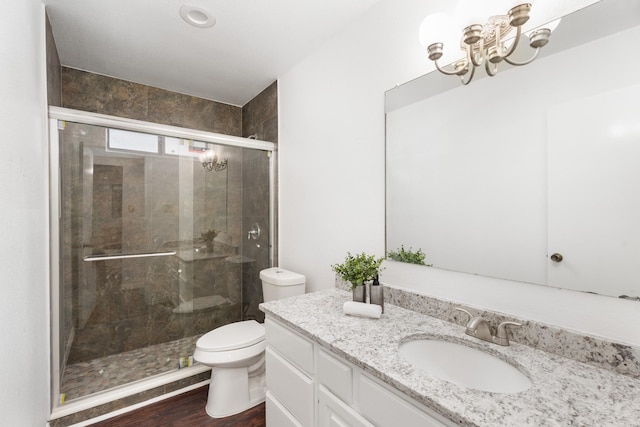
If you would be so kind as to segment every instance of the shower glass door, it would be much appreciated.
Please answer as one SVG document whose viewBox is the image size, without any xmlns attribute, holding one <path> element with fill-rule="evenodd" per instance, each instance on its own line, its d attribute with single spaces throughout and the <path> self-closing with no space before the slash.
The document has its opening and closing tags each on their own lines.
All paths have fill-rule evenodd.
<svg viewBox="0 0 640 427">
<path fill-rule="evenodd" d="M 66 121 L 55 121 L 58 127 L 59 183 L 58 259 L 59 277 L 54 298 L 55 331 L 54 393 L 59 405 L 135 382 L 190 366 L 196 340 L 203 334 L 219 326 L 245 319 L 261 319 L 258 307 L 262 297 L 258 272 L 271 265 L 271 184 L 271 151 L 240 147 Z M 260 227 L 260 237 L 248 232 L 256 226 Z"/>
</svg>

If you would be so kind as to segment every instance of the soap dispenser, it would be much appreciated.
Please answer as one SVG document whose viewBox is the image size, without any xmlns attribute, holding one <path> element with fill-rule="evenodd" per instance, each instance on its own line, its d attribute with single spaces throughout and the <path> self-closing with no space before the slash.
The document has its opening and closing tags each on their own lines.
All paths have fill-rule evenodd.
<svg viewBox="0 0 640 427">
<path fill-rule="evenodd" d="M 370 303 L 380 305 L 384 314 L 384 297 L 383 286 L 379 283 L 378 276 L 376 276 L 373 281 L 370 288 Z"/>
</svg>

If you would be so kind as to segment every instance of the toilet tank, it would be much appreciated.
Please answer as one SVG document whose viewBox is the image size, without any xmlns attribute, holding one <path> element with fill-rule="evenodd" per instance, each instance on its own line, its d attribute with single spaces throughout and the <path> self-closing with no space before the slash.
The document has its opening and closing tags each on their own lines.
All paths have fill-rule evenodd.
<svg viewBox="0 0 640 427">
<path fill-rule="evenodd" d="M 265 302 L 275 300 L 286 298 L 292 296 L 305 294 L 305 283 L 306 279 L 304 275 L 285 270 L 278 267 L 273 268 L 265 269 L 260 272 L 260 278 L 262 282 L 263 295 Z"/>
</svg>

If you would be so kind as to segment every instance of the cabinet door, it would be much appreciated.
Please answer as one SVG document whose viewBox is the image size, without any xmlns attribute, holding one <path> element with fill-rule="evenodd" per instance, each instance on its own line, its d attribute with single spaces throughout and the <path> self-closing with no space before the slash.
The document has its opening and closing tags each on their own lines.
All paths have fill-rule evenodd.
<svg viewBox="0 0 640 427">
<path fill-rule="evenodd" d="M 267 391 L 265 399 L 266 405 L 266 427 L 303 427 L 288 410 L 268 391 Z"/>
<path fill-rule="evenodd" d="M 314 371 L 313 345 L 311 342 L 285 327 L 272 320 L 267 318 L 265 321 L 265 326 L 266 340 L 269 344 L 269 346 L 275 349 L 291 363 L 300 369 L 308 375 L 313 375 Z"/>
<path fill-rule="evenodd" d="M 266 358 L 266 370 L 267 374 L 266 378 L 267 388 L 290 413 L 294 415 L 301 425 L 305 427 L 313 427 L 314 423 L 314 384 L 312 379 L 308 377 L 269 347 L 265 350 Z"/>
<path fill-rule="evenodd" d="M 352 368 L 347 364 L 323 350 L 320 350 L 318 354 L 317 378 L 318 382 L 326 387 L 339 398 L 347 404 L 353 403 L 353 379 Z"/>
<path fill-rule="evenodd" d="M 328 389 L 321 385 L 319 386 L 318 413 L 318 427 L 375 427 L 342 401 L 331 393 Z"/>
<path fill-rule="evenodd" d="M 425 413 L 387 389 L 373 380 L 361 375 L 359 378 L 359 406 L 360 410 L 366 417 L 374 422 L 377 427 L 443 427 L 454 426 L 455 424 L 434 413 L 430 414 Z"/>
</svg>

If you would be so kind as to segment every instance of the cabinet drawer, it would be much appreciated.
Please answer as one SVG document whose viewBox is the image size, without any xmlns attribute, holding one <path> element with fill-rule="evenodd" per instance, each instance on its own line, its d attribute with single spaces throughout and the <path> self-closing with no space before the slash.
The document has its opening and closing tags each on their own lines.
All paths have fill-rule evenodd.
<svg viewBox="0 0 640 427">
<path fill-rule="evenodd" d="M 346 403 L 351 404 L 353 400 L 352 385 L 353 375 L 351 366 L 350 366 L 323 350 L 319 351 L 317 370 L 317 376 L 319 383 L 324 385 Z"/>
<path fill-rule="evenodd" d="M 318 427 L 376 427 L 367 421 L 352 408 L 335 396 L 327 389 L 321 385 L 319 389 Z"/>
<path fill-rule="evenodd" d="M 297 335 L 285 327 L 270 319 L 265 319 L 265 328 L 266 340 L 270 346 L 275 349 L 289 361 L 305 372 L 310 375 L 314 373 L 313 352 L 313 344 L 309 341 Z"/>
<path fill-rule="evenodd" d="M 267 347 L 266 352 L 266 370 L 267 388 L 278 400 L 300 423 L 303 427 L 312 427 L 314 419 L 314 385 L 312 380 L 278 354 Z"/>
<path fill-rule="evenodd" d="M 456 425 L 435 413 L 433 415 L 425 413 L 381 385 L 368 378 L 363 375 L 359 375 L 359 392 L 358 399 L 360 412 L 366 416 L 369 420 L 373 420 L 378 427 L 444 427 Z"/>
<path fill-rule="evenodd" d="M 266 427 L 303 427 L 272 394 L 268 390 L 265 397 L 266 407 Z"/>
</svg>

